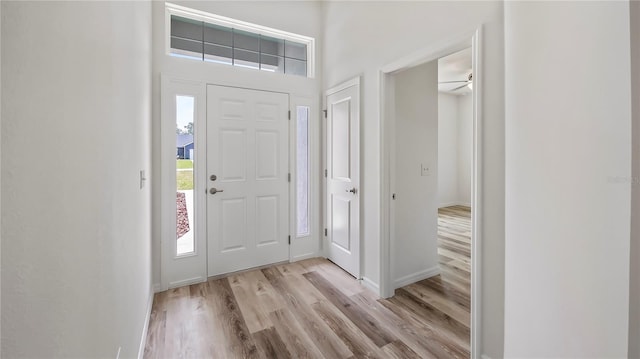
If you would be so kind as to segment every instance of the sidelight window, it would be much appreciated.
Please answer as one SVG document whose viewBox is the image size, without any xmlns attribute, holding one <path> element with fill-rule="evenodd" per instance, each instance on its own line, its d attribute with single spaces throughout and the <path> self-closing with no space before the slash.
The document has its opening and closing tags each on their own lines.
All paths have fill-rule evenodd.
<svg viewBox="0 0 640 359">
<path fill-rule="evenodd" d="M 194 197 L 193 193 L 194 185 L 194 160 L 195 156 L 194 137 L 195 103 L 195 98 L 191 96 L 181 96 L 179 95 L 175 97 L 176 105 L 176 225 L 177 255 L 181 255 L 193 253 L 195 249 L 194 224 Z"/>
<path fill-rule="evenodd" d="M 296 126 L 297 130 L 296 143 L 296 198 L 297 203 L 296 207 L 297 211 L 296 217 L 297 233 L 297 237 L 309 235 L 310 231 L 309 201 L 310 186 L 309 179 L 309 163 L 310 159 L 309 152 L 309 107 L 303 106 L 297 106 L 296 113 Z"/>
</svg>

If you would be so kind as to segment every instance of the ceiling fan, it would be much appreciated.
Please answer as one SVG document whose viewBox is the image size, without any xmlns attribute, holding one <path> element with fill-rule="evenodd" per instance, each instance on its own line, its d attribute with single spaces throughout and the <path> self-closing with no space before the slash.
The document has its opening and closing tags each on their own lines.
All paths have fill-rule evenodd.
<svg viewBox="0 0 640 359">
<path fill-rule="evenodd" d="M 439 84 L 447 84 L 458 83 L 462 83 L 462 85 L 451 90 L 449 91 L 456 91 L 465 87 L 466 86 L 468 86 L 470 90 L 471 88 L 472 90 L 472 73 L 469 73 L 468 78 L 467 80 L 453 81 L 449 81 L 439 82 Z"/>
</svg>

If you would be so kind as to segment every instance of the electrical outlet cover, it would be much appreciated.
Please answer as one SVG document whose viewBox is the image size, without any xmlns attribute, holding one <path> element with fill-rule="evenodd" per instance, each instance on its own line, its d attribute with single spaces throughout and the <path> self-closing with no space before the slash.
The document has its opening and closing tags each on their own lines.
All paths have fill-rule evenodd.
<svg viewBox="0 0 640 359">
<path fill-rule="evenodd" d="M 430 171 L 430 165 L 428 164 L 421 164 L 421 176 L 429 176 L 431 172 Z"/>
</svg>

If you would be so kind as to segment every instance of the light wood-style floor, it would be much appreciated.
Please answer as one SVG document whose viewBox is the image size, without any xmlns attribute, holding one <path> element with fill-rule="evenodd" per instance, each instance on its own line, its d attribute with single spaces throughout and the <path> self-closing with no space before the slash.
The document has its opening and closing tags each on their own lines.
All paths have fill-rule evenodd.
<svg viewBox="0 0 640 359">
<path fill-rule="evenodd" d="M 439 252 L 442 274 L 397 290 L 393 298 L 379 299 L 344 271 L 327 260 L 318 258 L 246 272 L 156 294 L 153 305 L 144 358 L 406 358 L 468 358 L 470 335 L 470 212 L 468 208 L 455 206 L 439 210 Z"/>
</svg>

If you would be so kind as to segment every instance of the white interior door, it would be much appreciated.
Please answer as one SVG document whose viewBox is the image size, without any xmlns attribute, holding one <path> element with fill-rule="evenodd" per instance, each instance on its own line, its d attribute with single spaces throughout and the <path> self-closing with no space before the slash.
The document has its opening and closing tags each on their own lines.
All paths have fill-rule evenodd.
<svg viewBox="0 0 640 359">
<path fill-rule="evenodd" d="M 211 85 L 207 85 L 207 212 L 208 268 L 209 276 L 217 275 L 287 260 L 289 256 L 289 123 L 288 119 L 289 99 L 287 94 Z"/>
<path fill-rule="evenodd" d="M 357 278 L 360 278 L 360 242 L 359 211 L 360 207 L 359 196 L 360 183 L 359 144 L 359 81 L 356 79 L 330 90 L 326 94 L 327 117 L 326 128 L 326 157 L 327 171 L 326 212 L 328 251 L 327 256 L 332 261 Z"/>
</svg>

